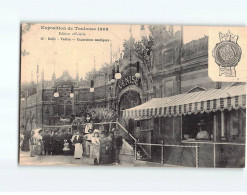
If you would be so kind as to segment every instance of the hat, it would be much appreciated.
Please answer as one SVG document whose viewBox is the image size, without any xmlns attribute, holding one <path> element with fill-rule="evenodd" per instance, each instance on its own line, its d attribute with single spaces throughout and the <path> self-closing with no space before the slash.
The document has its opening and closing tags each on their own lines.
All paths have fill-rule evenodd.
<svg viewBox="0 0 247 195">
<path fill-rule="evenodd" d="M 93 137 L 96 133 L 99 134 L 100 133 L 98 129 L 95 129 L 93 132 Z"/>
</svg>

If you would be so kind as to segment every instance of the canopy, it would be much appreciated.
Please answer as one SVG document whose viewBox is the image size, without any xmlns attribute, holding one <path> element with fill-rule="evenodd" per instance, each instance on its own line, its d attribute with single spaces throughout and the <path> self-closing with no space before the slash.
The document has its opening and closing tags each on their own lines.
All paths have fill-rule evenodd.
<svg viewBox="0 0 247 195">
<path fill-rule="evenodd" d="M 246 107 L 246 84 L 242 85 L 231 86 L 221 89 L 215 89 L 204 91 L 182 94 L 177 95 L 163 98 L 154 98 L 147 102 L 135 107 L 129 109 L 123 110 L 123 118 L 131 118 L 142 119 L 149 118 L 152 116 L 173 116 L 191 114 L 193 113 L 214 112 L 218 110 L 226 110 L 237 109 Z"/>
</svg>

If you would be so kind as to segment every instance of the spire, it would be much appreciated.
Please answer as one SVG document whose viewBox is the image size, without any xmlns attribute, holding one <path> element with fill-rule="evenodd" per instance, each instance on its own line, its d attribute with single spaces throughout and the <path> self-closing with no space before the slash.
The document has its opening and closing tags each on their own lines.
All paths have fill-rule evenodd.
<svg viewBox="0 0 247 195">
<path fill-rule="evenodd" d="M 52 76 L 52 80 L 56 80 L 55 69 L 55 61 L 54 64 L 54 71 Z"/>
<path fill-rule="evenodd" d="M 112 39 L 110 42 L 110 64 L 112 64 Z"/>
<path fill-rule="evenodd" d="M 79 78 L 78 67 L 78 62 L 76 62 L 76 81 L 79 82 Z"/>
<path fill-rule="evenodd" d="M 130 38 L 133 38 L 132 31 L 132 25 L 131 25 L 129 30 L 130 36 Z"/>
<path fill-rule="evenodd" d="M 41 80 L 44 81 L 44 66 L 41 74 Z"/>
<path fill-rule="evenodd" d="M 146 37 L 146 35 L 145 26 L 143 25 L 141 25 L 140 32 L 140 36 L 143 37 L 141 38 Z"/>
</svg>

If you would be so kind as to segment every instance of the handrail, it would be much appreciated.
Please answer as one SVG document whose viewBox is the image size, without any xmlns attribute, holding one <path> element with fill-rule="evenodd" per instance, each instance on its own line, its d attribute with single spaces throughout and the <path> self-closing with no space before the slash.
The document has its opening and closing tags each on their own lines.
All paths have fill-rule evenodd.
<svg viewBox="0 0 247 195">
<path fill-rule="evenodd" d="M 202 142 L 204 141 L 201 142 L 197 141 L 199 142 L 190 141 L 192 142 L 188 141 L 183 141 L 180 143 L 187 144 L 211 144 L 212 145 L 217 144 L 221 145 L 219 144 L 224 145 L 241 145 L 245 146 L 247 144 L 243 143 L 239 143 L 225 142 Z"/>
<path fill-rule="evenodd" d="M 200 146 L 190 146 L 176 145 L 161 144 L 157 144 L 145 143 L 138 143 L 138 142 L 135 144 L 140 145 L 154 146 L 158 146 L 173 147 L 179 147 L 192 148 L 196 148 Z"/>
<path fill-rule="evenodd" d="M 199 147 L 197 143 L 196 146 L 192 146 L 176 145 L 164 144 L 160 144 L 144 143 L 139 143 L 135 142 L 135 144 L 140 146 L 141 147 L 142 145 L 151 146 L 158 146 L 162 148 L 161 153 L 161 164 L 165 163 L 164 162 L 164 154 L 163 147 L 173 147 L 188 148 L 195 148 L 195 165 L 197 169 L 199 166 L 199 161 L 198 148 L 200 148 L 200 145 Z M 151 158 L 149 155 L 148 156 Z"/>
<path fill-rule="evenodd" d="M 116 124 L 120 126 L 126 133 L 128 133 L 129 136 L 136 142 L 137 141 L 135 137 L 134 139 L 134 136 L 131 135 L 119 122 L 116 122 Z"/>
</svg>

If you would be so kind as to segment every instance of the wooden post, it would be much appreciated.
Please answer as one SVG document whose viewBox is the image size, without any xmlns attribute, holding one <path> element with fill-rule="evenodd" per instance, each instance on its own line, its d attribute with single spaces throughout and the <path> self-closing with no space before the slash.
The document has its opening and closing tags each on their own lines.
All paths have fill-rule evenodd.
<svg viewBox="0 0 247 195">
<path fill-rule="evenodd" d="M 216 142 L 217 132 L 217 116 L 216 115 L 218 114 L 214 113 L 214 116 L 213 121 L 214 119 L 213 123 L 214 127 L 213 125 L 213 141 Z"/>
<path fill-rule="evenodd" d="M 135 160 L 137 160 L 137 141 L 135 139 L 135 145 L 134 152 Z"/>
<path fill-rule="evenodd" d="M 215 143 L 213 144 L 214 146 L 214 168 L 216 168 L 216 152 Z"/>
<path fill-rule="evenodd" d="M 224 140 L 225 138 L 225 116 L 224 118 L 225 114 L 224 116 L 224 111 L 221 111 L 221 139 Z"/>
<path fill-rule="evenodd" d="M 164 162 L 164 140 L 162 140 L 161 145 L 162 143 L 161 148 L 161 164 L 165 163 Z"/>
<path fill-rule="evenodd" d="M 196 168 L 200 167 L 199 166 L 199 162 L 198 151 L 198 144 L 196 142 Z"/>
</svg>

